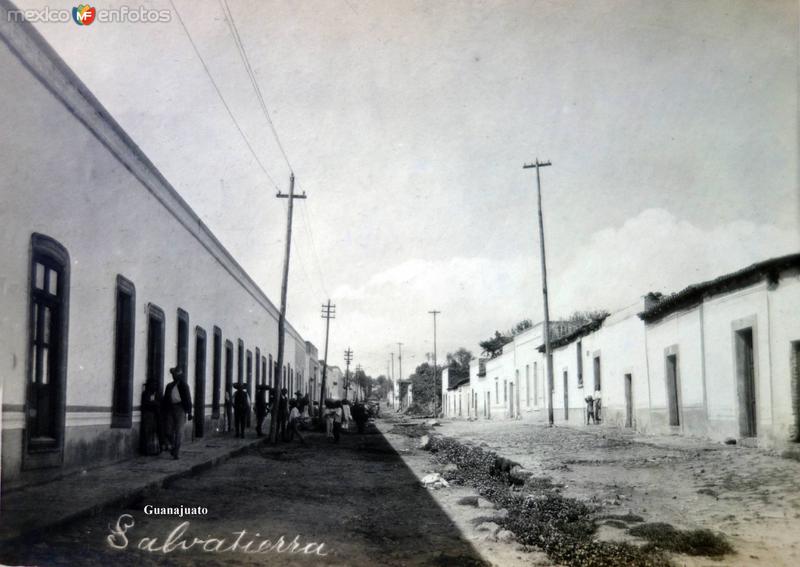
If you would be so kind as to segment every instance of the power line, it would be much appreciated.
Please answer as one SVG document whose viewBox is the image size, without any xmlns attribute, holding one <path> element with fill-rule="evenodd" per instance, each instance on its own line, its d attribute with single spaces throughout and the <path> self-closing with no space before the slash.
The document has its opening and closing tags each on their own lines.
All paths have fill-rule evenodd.
<svg viewBox="0 0 800 567">
<path fill-rule="evenodd" d="M 221 7 L 241 60 L 253 87 L 260 106 L 275 139 L 277 145 L 290 171 L 294 171 L 279 135 L 271 117 L 251 63 L 231 10 L 226 0 L 219 0 Z M 304 225 L 311 241 L 312 252 L 320 282 L 320 286 L 324 295 L 328 295 L 323 276 L 320 262 L 309 219 L 310 213 L 306 213 L 306 207 L 300 207 L 304 220 Z M 298 188 L 303 190 L 298 180 Z"/>
<path fill-rule="evenodd" d="M 173 0 L 169 0 L 172 7 L 175 12 L 179 22 L 183 29 L 196 55 L 200 61 L 205 72 L 213 86 L 221 102 L 256 162 L 260 168 L 275 188 L 279 190 L 278 186 L 258 156 L 235 117 L 231 109 L 225 100 L 219 87 L 211 74 L 209 69 L 205 61 L 199 51 L 182 17 Z"/>
<path fill-rule="evenodd" d="M 169 1 L 194 51 L 225 109 L 259 167 L 276 190 L 280 191 L 280 188 L 268 171 L 254 149 L 234 115 L 230 107 L 226 101 L 217 83 L 213 77 L 207 65 L 191 35 L 182 17 L 173 0 Z M 312 281 L 308 275 L 303 258 L 298 249 L 297 255 L 300 262 L 300 266 L 306 281 Z M 277 140 L 277 134 L 268 115 L 267 118 Z M 323 282 L 320 287 L 325 295 L 328 295 Z M 260 96 L 260 91 L 256 91 L 258 95 L 263 107 L 263 100 Z M 238 32 L 231 30 L 234 35 L 234 40 L 238 36 Z M 288 209 L 284 205 L 284 213 Z M 245 66 L 250 66 L 248 61 Z M 307 221 L 302 224 L 306 225 Z M 280 147 L 279 139 L 278 143 Z"/>
<path fill-rule="evenodd" d="M 224 12 L 239 52 L 244 64 L 246 70 L 255 90 L 258 100 L 274 136 L 279 149 L 290 171 L 294 171 L 269 113 L 260 88 L 258 84 L 248 56 L 231 11 L 226 0 L 220 0 Z"/>
</svg>

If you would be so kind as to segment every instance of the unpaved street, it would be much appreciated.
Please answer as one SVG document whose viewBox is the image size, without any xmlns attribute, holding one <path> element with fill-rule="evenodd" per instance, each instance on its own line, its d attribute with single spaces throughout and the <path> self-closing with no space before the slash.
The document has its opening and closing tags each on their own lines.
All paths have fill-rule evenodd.
<svg viewBox="0 0 800 567">
<path fill-rule="evenodd" d="M 186 478 L 123 509 L 109 509 L 92 518 L 0 550 L 0 563 L 12 565 L 265 565 L 441 565 L 464 566 L 485 564 L 481 558 L 386 440 L 378 433 L 362 436 L 354 434 L 344 435 L 340 445 L 329 444 L 321 434 L 310 435 L 310 448 L 302 448 L 296 443 L 258 449 L 193 477 Z M 185 539 L 226 538 L 229 543 L 236 539 L 236 532 L 248 530 L 242 541 L 285 538 L 290 542 L 297 534 L 303 543 L 324 543 L 326 556 L 270 553 L 204 552 L 199 544 L 186 551 L 179 548 L 169 553 L 139 551 L 134 548 L 143 537 L 163 539 L 184 520 L 179 518 L 144 516 L 143 507 L 149 504 L 155 506 L 206 506 L 210 512 L 203 518 L 191 518 Z M 130 514 L 136 523 L 127 530 L 128 549 L 114 551 L 105 539 L 121 514 Z"/>
<path fill-rule="evenodd" d="M 648 522 L 665 522 L 684 529 L 708 528 L 726 535 L 737 552 L 722 559 L 724 565 L 800 565 L 798 547 L 800 528 L 800 463 L 754 449 L 709 443 L 676 437 L 640 437 L 629 431 L 606 428 L 577 429 L 560 427 L 551 428 L 518 421 L 442 421 L 442 426 L 434 428 L 437 433 L 476 443 L 518 462 L 538 475 L 551 478 L 565 495 L 599 505 L 605 514 L 633 514 L 641 516 Z M 598 534 L 601 539 L 630 540 L 622 527 L 603 525 Z M 688 565 L 719 565 L 720 561 L 703 558 L 681 556 L 680 563 Z"/>
</svg>

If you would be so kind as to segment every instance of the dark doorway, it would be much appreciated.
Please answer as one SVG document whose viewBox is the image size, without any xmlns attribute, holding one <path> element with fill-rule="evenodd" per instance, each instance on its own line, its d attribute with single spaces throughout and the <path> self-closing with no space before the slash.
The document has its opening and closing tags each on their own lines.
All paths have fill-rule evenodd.
<svg viewBox="0 0 800 567">
<path fill-rule="evenodd" d="M 566 422 L 568 420 L 569 410 L 568 380 L 568 371 L 564 370 L 563 373 L 563 386 L 564 390 L 563 394 L 564 402 L 564 418 Z"/>
<path fill-rule="evenodd" d="M 794 442 L 800 442 L 800 341 L 793 341 L 791 351 L 791 378 L 794 394 L 793 405 L 795 421 L 795 425 Z"/>
<path fill-rule="evenodd" d="M 253 358 L 251 350 L 247 350 L 246 355 L 246 386 L 248 395 L 252 401 L 253 397 L 253 387 L 252 383 L 253 377 Z"/>
<path fill-rule="evenodd" d="M 188 380 L 188 366 L 189 316 L 187 312 L 182 309 L 178 309 L 177 316 L 178 314 L 177 352 L 177 365 L 182 369 L 184 377 Z"/>
<path fill-rule="evenodd" d="M 114 378 L 112 414 L 112 427 L 132 427 L 133 386 L 134 329 L 135 319 L 135 289 L 133 283 L 118 274 L 117 279 L 116 302 Z"/>
<path fill-rule="evenodd" d="M 231 340 L 225 340 L 225 387 L 224 405 L 225 413 L 225 431 L 232 431 L 233 409 L 233 378 L 234 356 L 234 348 Z"/>
<path fill-rule="evenodd" d="M 624 377 L 625 404 L 626 410 L 625 427 L 632 428 L 633 414 L 632 389 L 632 374 L 625 374 Z"/>
<path fill-rule="evenodd" d="M 62 459 L 66 401 L 66 366 L 69 281 L 69 257 L 66 250 L 55 241 L 42 235 L 34 234 L 31 241 L 32 251 L 30 280 L 29 329 L 29 352 L 26 418 L 26 467 L 52 466 L 60 464 Z"/>
<path fill-rule="evenodd" d="M 218 419 L 220 416 L 220 397 L 222 366 L 222 336 L 221 331 L 218 327 L 214 327 L 213 336 L 213 365 L 212 370 L 213 374 L 212 383 L 212 419 Z"/>
<path fill-rule="evenodd" d="M 147 381 L 154 384 L 159 393 L 163 393 L 164 389 L 164 312 L 158 307 L 154 305 L 148 305 L 148 332 L 147 355 Z"/>
<path fill-rule="evenodd" d="M 597 391 L 601 390 L 601 360 L 600 356 L 595 356 L 593 360 L 594 380 L 594 390 Z"/>
<path fill-rule="evenodd" d="M 198 326 L 196 329 L 195 372 L 194 397 L 194 428 L 196 437 L 204 437 L 205 412 L 205 393 L 206 371 L 206 331 Z"/>
<path fill-rule="evenodd" d="M 739 398 L 739 412 L 740 434 L 744 437 L 755 437 L 757 433 L 756 394 L 754 358 L 753 353 L 753 331 L 751 327 L 735 332 L 736 367 Z"/>
<path fill-rule="evenodd" d="M 678 385 L 678 377 L 677 354 L 666 355 L 666 374 L 669 418 L 669 426 L 680 426 Z"/>
</svg>

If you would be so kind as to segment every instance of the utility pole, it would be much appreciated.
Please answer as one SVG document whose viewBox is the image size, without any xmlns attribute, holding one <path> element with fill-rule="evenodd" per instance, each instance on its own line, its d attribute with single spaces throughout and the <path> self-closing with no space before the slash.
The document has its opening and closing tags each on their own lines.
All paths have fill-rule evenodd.
<svg viewBox="0 0 800 567">
<path fill-rule="evenodd" d="M 325 346 L 324 353 L 322 377 L 320 389 L 319 412 L 320 424 L 322 424 L 322 419 L 325 397 L 327 365 L 330 319 L 335 318 L 335 312 L 336 306 L 331 304 L 330 298 L 327 303 L 322 305 L 322 312 L 321 317 L 326 320 Z"/>
<path fill-rule="evenodd" d="M 524 164 L 523 169 L 536 168 L 538 210 L 538 214 L 541 254 L 540 252 L 543 293 L 544 321 L 544 332 L 547 378 L 548 422 L 552 426 L 554 422 L 553 399 L 553 385 L 554 381 L 550 335 L 549 308 L 548 299 L 544 231 L 543 227 L 542 204 L 540 177 L 540 168 L 544 167 L 551 166 L 551 162 L 540 162 L 537 157 L 534 164 Z"/>
<path fill-rule="evenodd" d="M 433 383 L 433 396 L 431 405 L 432 413 L 436 414 L 436 403 L 437 395 L 436 397 L 437 377 L 437 336 L 436 317 L 442 312 L 435 310 L 434 310 L 427 312 L 433 315 L 434 337 L 434 362 Z"/>
<path fill-rule="evenodd" d="M 402 372 L 402 349 L 403 343 L 398 342 L 398 362 L 399 368 L 398 387 L 398 391 L 400 395 L 400 408 L 403 409 L 402 395 L 401 384 L 403 375 Z"/>
<path fill-rule="evenodd" d="M 391 352 L 391 369 L 392 391 L 392 407 L 395 408 L 398 402 L 396 395 L 395 397 L 395 392 L 394 365 L 394 352 Z M 399 386 L 396 391 L 399 393 Z"/>
<path fill-rule="evenodd" d="M 361 391 L 361 388 L 357 381 L 355 388 L 355 398 L 354 396 L 355 401 L 359 401 L 359 392 L 361 392 L 361 401 L 363 401 L 365 392 Z M 360 364 L 356 366 L 356 374 L 358 377 L 359 373 L 363 371 L 362 366 Z"/>
<path fill-rule="evenodd" d="M 281 301 L 278 328 L 278 351 L 276 364 L 278 369 L 278 375 L 276 379 L 277 392 L 275 398 L 276 407 L 280 402 L 280 392 L 283 387 L 283 375 L 282 371 L 283 365 L 285 341 L 285 319 L 287 298 L 288 282 L 292 227 L 293 203 L 295 199 L 306 199 L 306 194 L 294 195 L 294 175 L 293 171 L 290 175 L 290 187 L 289 194 L 277 193 L 277 198 L 288 198 L 287 224 L 281 295 Z M 274 444 L 277 440 L 278 411 L 275 407 L 272 413 L 270 433 L 270 442 Z"/>
<path fill-rule="evenodd" d="M 345 392 L 344 399 L 347 400 L 348 398 L 348 392 L 350 387 L 349 372 L 349 366 L 353 358 L 353 350 L 349 348 L 344 352 L 344 356 L 346 364 L 345 385 Z"/>
</svg>

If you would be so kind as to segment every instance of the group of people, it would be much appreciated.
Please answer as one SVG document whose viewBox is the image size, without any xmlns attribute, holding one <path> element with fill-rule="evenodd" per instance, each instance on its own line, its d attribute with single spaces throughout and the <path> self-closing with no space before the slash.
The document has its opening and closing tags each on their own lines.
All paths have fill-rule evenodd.
<svg viewBox="0 0 800 567">
<path fill-rule="evenodd" d="M 251 427 L 251 408 L 255 414 L 255 427 L 257 436 L 264 436 L 265 425 L 274 407 L 277 412 L 277 438 L 290 441 L 297 435 L 301 442 L 305 445 L 305 441 L 300 431 L 301 425 L 310 419 L 308 412 L 310 405 L 308 395 L 302 395 L 300 391 L 295 392 L 294 396 L 290 399 L 286 388 L 281 389 L 277 401 L 275 388 L 265 385 L 256 385 L 255 404 L 252 404 L 246 384 L 233 384 L 235 391 L 232 398 L 226 391 L 225 402 L 225 420 L 222 426 L 222 431 L 231 431 L 231 423 L 234 424 L 235 436 L 244 438 L 246 429 Z"/>
<path fill-rule="evenodd" d="M 326 437 L 335 443 L 339 443 L 342 428 L 347 426 L 351 423 L 355 423 L 358 432 L 363 434 L 369 417 L 369 410 L 362 404 L 357 402 L 352 404 L 349 400 L 335 400 L 329 399 L 325 401 L 325 410 L 323 414 L 326 427 Z"/>
<path fill-rule="evenodd" d="M 251 413 L 255 413 L 255 427 L 257 436 L 264 435 L 264 425 L 273 410 L 277 412 L 277 438 L 286 441 L 292 441 L 296 435 L 302 444 L 307 445 L 301 431 L 311 423 L 309 396 L 296 392 L 290 400 L 287 388 L 282 388 L 277 396 L 275 388 L 265 385 L 257 385 L 253 405 L 246 384 L 238 383 L 233 385 L 234 392 L 225 391 L 224 413 L 221 431 L 228 432 L 234 430 L 236 437 L 244 438 L 246 429 L 251 428 Z M 157 455 L 168 449 L 174 459 L 178 460 L 185 423 L 193 419 L 191 393 L 181 365 L 170 369 L 172 380 L 161 393 L 156 384 L 150 381 L 145 383 L 141 399 L 141 453 L 145 455 Z M 347 427 L 354 422 L 359 433 L 364 433 L 369 414 L 367 407 L 360 403 L 351 403 L 347 400 L 328 400 L 321 415 L 325 422 L 327 438 L 338 444 L 343 426 Z"/>
<path fill-rule="evenodd" d="M 192 402 L 189 387 L 184 378 L 184 371 L 180 365 L 170 369 L 172 380 L 166 387 L 162 396 L 156 384 L 150 381 L 145 383 L 141 399 L 141 452 L 146 455 L 157 455 L 168 449 L 174 459 L 178 459 L 183 435 L 183 431 L 185 423 L 192 420 Z"/>
</svg>

